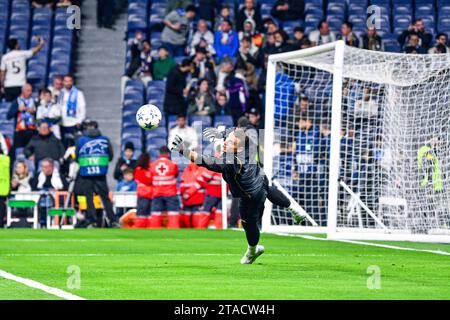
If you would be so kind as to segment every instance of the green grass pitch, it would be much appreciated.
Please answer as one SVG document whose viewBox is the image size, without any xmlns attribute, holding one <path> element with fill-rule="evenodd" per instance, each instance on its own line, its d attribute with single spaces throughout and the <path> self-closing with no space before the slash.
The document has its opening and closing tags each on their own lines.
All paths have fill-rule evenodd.
<svg viewBox="0 0 450 320">
<path fill-rule="evenodd" d="M 34 280 L 49 286 L 61 289 L 87 299 L 450 299 L 450 256 L 421 252 L 397 250 L 331 241 L 308 240 L 297 237 L 287 237 L 263 234 L 261 244 L 266 246 L 266 253 L 253 265 L 240 265 L 239 261 L 246 247 L 243 233 L 235 231 L 193 230 L 63 230 L 0 230 L 0 269 L 21 277 Z M 56 299 L 52 295 L 0 277 L 0 299 Z M 81 283 L 79 289 L 68 288 L 68 266 L 79 266 Z M 369 289 L 367 283 L 370 276 L 367 272 L 369 265 L 380 269 L 380 289 Z M 395 245 L 446 251 L 450 253 L 450 245 L 401 243 Z"/>
</svg>

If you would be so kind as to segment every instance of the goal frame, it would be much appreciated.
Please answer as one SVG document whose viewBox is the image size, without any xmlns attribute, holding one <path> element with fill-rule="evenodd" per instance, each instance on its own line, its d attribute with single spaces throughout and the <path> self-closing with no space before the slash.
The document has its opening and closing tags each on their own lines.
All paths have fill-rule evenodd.
<svg viewBox="0 0 450 320">
<path fill-rule="evenodd" d="M 417 234 L 393 231 L 386 228 L 382 229 L 338 228 L 337 224 L 339 180 L 339 166 L 330 165 L 329 169 L 327 227 L 272 225 L 271 220 L 273 207 L 271 202 L 266 199 L 264 214 L 262 220 L 262 231 L 270 233 L 326 233 L 328 239 L 339 240 L 373 240 L 396 241 L 435 242 L 450 243 L 450 229 L 448 234 Z M 322 53 L 334 51 L 334 59 L 332 71 L 333 76 L 332 85 L 331 131 L 330 154 L 330 163 L 340 163 L 340 139 L 342 108 L 342 90 L 344 77 L 343 72 L 344 63 L 345 43 L 342 39 L 334 42 L 306 49 L 290 52 L 271 55 L 268 58 L 266 88 L 275 88 L 276 82 L 276 66 L 278 62 L 284 62 L 296 58 L 303 58 Z M 266 91 L 265 109 L 265 123 L 264 146 L 271 146 L 274 142 L 274 132 L 275 90 Z M 267 147 L 264 156 L 264 171 L 270 182 L 273 176 L 273 155 Z"/>
</svg>

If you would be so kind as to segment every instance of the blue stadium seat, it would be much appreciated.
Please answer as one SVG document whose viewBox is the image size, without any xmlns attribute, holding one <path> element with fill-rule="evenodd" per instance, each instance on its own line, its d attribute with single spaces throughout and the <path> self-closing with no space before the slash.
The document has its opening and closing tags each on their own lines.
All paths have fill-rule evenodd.
<svg viewBox="0 0 450 320">
<path fill-rule="evenodd" d="M 215 116 L 214 121 L 214 126 L 216 127 L 219 125 L 224 125 L 227 127 L 232 127 L 233 125 L 233 120 L 232 116 L 224 115 L 226 116 Z"/>
<path fill-rule="evenodd" d="M 162 138 L 167 139 L 168 135 L 168 132 L 164 125 L 160 125 L 159 127 L 153 130 L 149 130 L 145 131 L 146 135 L 146 139 L 147 141 L 154 138 Z"/>
<path fill-rule="evenodd" d="M 399 43 L 395 40 L 385 40 L 384 43 L 385 51 L 390 52 L 400 52 L 401 49 Z"/>
<path fill-rule="evenodd" d="M 209 116 L 204 116 L 194 115 L 190 115 L 188 121 L 189 119 L 189 124 L 192 125 L 195 123 L 202 123 L 200 124 L 204 127 L 210 127 L 212 123 L 211 117 Z"/>
</svg>

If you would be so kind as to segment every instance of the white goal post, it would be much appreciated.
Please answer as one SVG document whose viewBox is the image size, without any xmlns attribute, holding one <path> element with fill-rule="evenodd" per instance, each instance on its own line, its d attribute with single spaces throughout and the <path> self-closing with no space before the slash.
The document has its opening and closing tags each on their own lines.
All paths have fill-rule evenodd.
<svg viewBox="0 0 450 320">
<path fill-rule="evenodd" d="M 342 40 L 298 51 L 269 56 L 267 69 L 264 150 L 264 170 L 269 180 L 275 180 L 314 220 L 319 226 L 314 226 L 308 221 L 300 226 L 295 226 L 287 210 L 273 205 L 267 200 L 261 228 L 266 232 L 325 233 L 332 239 L 358 239 L 442 242 L 450 243 L 450 54 L 414 55 L 370 51 L 346 46 Z"/>
</svg>

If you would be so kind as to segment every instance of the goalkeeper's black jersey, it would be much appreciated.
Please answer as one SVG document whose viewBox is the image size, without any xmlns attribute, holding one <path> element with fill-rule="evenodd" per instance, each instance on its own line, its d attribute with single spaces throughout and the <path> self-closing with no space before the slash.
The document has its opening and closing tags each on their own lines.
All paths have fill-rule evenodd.
<svg viewBox="0 0 450 320">
<path fill-rule="evenodd" d="M 236 154 L 232 157 L 224 153 L 221 158 L 217 158 L 209 156 L 202 155 L 201 163 L 199 165 L 207 168 L 212 171 L 222 173 L 224 179 L 229 186 L 231 194 L 236 198 L 245 198 L 249 199 L 260 192 L 265 187 L 264 182 L 264 176 L 259 164 L 249 160 L 248 152 L 244 154 Z"/>
</svg>

